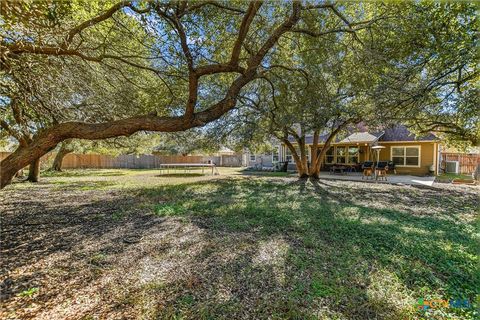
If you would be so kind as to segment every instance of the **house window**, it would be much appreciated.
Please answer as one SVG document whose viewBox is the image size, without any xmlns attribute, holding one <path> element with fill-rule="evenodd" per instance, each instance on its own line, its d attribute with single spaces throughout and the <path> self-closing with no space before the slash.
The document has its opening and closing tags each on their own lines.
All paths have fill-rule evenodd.
<svg viewBox="0 0 480 320">
<path fill-rule="evenodd" d="M 288 161 L 292 163 L 295 163 L 295 160 L 292 154 L 290 149 L 287 146 L 286 151 L 286 161 Z M 310 155 L 307 149 L 306 151 L 305 149 L 306 153 L 307 161 L 310 161 Z M 300 156 L 300 151 L 299 147 L 295 147 L 296 152 L 298 156 L 299 158 Z"/>
<path fill-rule="evenodd" d="M 286 157 L 285 161 L 288 161 L 290 163 L 294 162 L 294 160 L 290 149 L 287 146 L 286 151 Z"/>
<path fill-rule="evenodd" d="M 359 147 L 355 146 L 351 146 L 349 147 L 348 148 L 348 160 L 347 162 L 351 164 L 355 164 L 359 162 Z"/>
<path fill-rule="evenodd" d="M 402 146 L 400 147 L 391 147 L 391 159 L 395 165 L 400 166 L 407 166 L 420 167 L 420 146 Z"/>
<path fill-rule="evenodd" d="M 336 162 L 339 163 L 346 163 L 347 157 L 346 147 L 340 146 L 341 147 L 336 147 Z"/>
<path fill-rule="evenodd" d="M 250 154 L 250 160 L 251 162 L 255 162 L 256 160 L 256 155 L 254 154 Z"/>
<path fill-rule="evenodd" d="M 334 162 L 334 147 L 330 147 L 327 151 L 325 157 L 325 163 L 330 164 Z"/>
<path fill-rule="evenodd" d="M 279 157 L 278 153 L 273 152 L 272 155 L 272 162 L 277 162 L 279 161 Z"/>
</svg>

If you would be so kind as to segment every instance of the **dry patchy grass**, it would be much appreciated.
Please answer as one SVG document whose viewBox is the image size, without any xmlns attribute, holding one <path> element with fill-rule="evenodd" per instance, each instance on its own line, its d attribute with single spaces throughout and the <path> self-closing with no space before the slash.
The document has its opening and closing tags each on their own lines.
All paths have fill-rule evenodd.
<svg viewBox="0 0 480 320">
<path fill-rule="evenodd" d="M 423 314 L 414 308 L 418 298 L 433 299 L 465 298 L 474 303 L 480 286 L 478 263 L 478 188 L 449 186 L 436 189 L 342 181 L 304 182 L 290 178 L 240 176 L 237 171 L 228 169 L 229 176 L 159 177 L 157 171 L 102 170 L 68 173 L 45 178 L 38 184 L 15 184 L 2 191 L 0 207 L 2 213 L 1 254 L 2 318 L 21 319 L 285 319 L 338 319 L 473 318 L 479 315 L 475 309 L 439 308 Z"/>
</svg>

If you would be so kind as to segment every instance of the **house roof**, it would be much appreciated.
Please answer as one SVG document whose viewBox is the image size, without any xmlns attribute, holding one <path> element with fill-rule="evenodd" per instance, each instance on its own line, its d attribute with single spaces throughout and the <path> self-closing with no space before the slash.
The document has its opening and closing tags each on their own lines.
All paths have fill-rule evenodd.
<svg viewBox="0 0 480 320">
<path fill-rule="evenodd" d="M 351 143 L 369 143 L 382 142 L 405 141 L 427 141 L 438 140 L 438 138 L 432 133 L 422 136 L 417 136 L 409 131 L 407 127 L 403 125 L 397 125 L 393 127 L 387 128 L 384 131 L 370 132 L 365 131 L 357 132 L 352 131 L 359 128 L 354 128 L 350 129 L 351 134 L 343 139 L 336 137 L 334 143 L 340 143 L 344 144 Z M 313 135 L 305 135 L 305 144 L 313 144 Z M 324 143 L 328 137 L 328 134 L 323 134 L 319 136 L 319 143 Z M 295 144 L 296 140 L 291 136 L 288 137 L 289 141 Z M 364 127 L 363 130 L 367 130 Z"/>
<path fill-rule="evenodd" d="M 430 133 L 423 136 L 417 136 L 408 130 L 407 126 L 401 125 L 397 125 L 386 129 L 384 133 L 379 140 L 380 142 L 385 141 L 426 141 L 439 140 L 434 134 Z"/>
<path fill-rule="evenodd" d="M 366 132 L 357 132 L 350 135 L 344 139 L 339 142 L 340 143 L 373 143 L 375 142 L 382 136 L 383 132 L 379 134 L 373 134 Z"/>
</svg>

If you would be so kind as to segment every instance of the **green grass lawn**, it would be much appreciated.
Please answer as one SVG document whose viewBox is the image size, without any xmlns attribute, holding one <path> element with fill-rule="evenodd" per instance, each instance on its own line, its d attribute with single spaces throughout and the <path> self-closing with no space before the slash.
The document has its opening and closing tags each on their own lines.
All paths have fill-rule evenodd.
<svg viewBox="0 0 480 320">
<path fill-rule="evenodd" d="M 439 175 L 435 178 L 436 182 L 443 182 L 448 183 L 455 179 L 464 179 L 471 180 L 473 176 L 464 174 L 446 173 L 444 173 Z"/>
<path fill-rule="evenodd" d="M 273 177 L 293 177 L 297 176 L 295 172 L 291 172 L 271 171 L 263 171 L 247 170 L 243 170 L 240 172 L 244 175 L 254 176 Z"/>
<path fill-rule="evenodd" d="M 242 271 L 249 274 L 244 278 L 260 284 L 263 277 L 275 277 L 275 264 L 279 267 L 277 276 L 284 280 L 277 283 L 283 290 L 276 293 L 275 299 L 265 301 L 265 309 L 258 309 L 259 316 L 264 316 L 273 311 L 278 317 L 315 318 L 315 307 L 326 304 L 334 310 L 342 310 L 342 315 L 354 318 L 363 316 L 367 318 L 381 315 L 385 318 L 402 318 L 419 314 L 414 309 L 416 299 L 441 299 L 460 298 L 475 301 L 480 287 L 478 268 L 478 243 L 474 233 L 474 225 L 464 221 L 468 213 L 472 214 L 473 207 L 453 207 L 456 200 L 454 195 L 441 200 L 440 211 L 427 199 L 421 199 L 405 190 L 396 190 L 401 196 L 414 198 L 406 202 L 421 202 L 419 208 L 399 209 L 388 205 L 388 200 L 381 200 L 386 207 L 376 208 L 366 203 L 358 203 L 360 197 L 340 195 L 353 191 L 339 186 L 330 187 L 320 184 L 300 192 L 301 185 L 288 185 L 263 181 L 242 180 L 186 185 L 156 189 L 142 190 L 140 194 L 149 198 L 161 193 L 165 201 L 152 206 L 154 213 L 163 216 L 177 216 L 206 225 L 211 229 L 230 234 L 251 232 L 267 252 L 264 266 L 252 266 Z M 434 310 L 432 314 L 464 318 L 473 317 L 473 310 L 453 310 Z M 240 312 L 242 305 L 228 305 Z M 380 201 L 371 196 L 371 202 Z"/>
<path fill-rule="evenodd" d="M 435 190 L 402 186 L 381 185 L 342 181 L 299 182 L 294 179 L 245 177 L 238 174 L 221 178 L 183 177 L 159 177 L 156 173 L 148 171 L 118 175 L 95 175 L 102 183 L 97 187 L 79 176 L 48 178 L 41 190 L 65 197 L 90 197 L 92 226 L 106 225 L 110 227 L 94 236 L 75 236 L 70 240 L 79 243 L 94 241 L 98 247 L 80 255 L 86 249 L 70 249 L 70 263 L 78 263 L 76 274 L 69 275 L 81 283 L 91 276 L 99 287 L 92 291 L 90 282 L 68 290 L 78 299 L 97 302 L 107 309 L 104 315 L 114 318 L 120 310 L 135 318 L 156 319 L 226 319 L 247 318 L 264 319 L 476 319 L 480 284 L 479 261 L 478 195 L 476 189 L 447 188 Z M 426 311 L 418 311 L 418 299 L 467 299 L 471 308 L 436 307 Z M 129 252 L 117 237 L 130 234 L 140 239 Z M 70 204 L 69 214 L 73 220 L 77 209 L 84 218 L 84 205 Z M 13 186 L 9 192 L 29 198 L 28 189 Z M 16 296 L 16 300 L 35 302 L 35 297 Z M 47 296 L 40 280 L 36 287 Z M 63 205 L 57 204 L 52 212 L 60 211 Z M 69 308 L 68 299 L 63 297 L 65 308 Z M 23 211 L 17 202 L 17 213 Z"/>
</svg>

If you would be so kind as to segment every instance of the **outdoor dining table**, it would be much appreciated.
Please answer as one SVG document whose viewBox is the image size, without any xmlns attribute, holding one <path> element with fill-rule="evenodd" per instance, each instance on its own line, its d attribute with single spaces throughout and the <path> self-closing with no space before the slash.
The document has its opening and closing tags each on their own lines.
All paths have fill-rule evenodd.
<svg viewBox="0 0 480 320">
<path fill-rule="evenodd" d="M 352 169 L 354 170 L 356 169 L 352 166 L 344 164 L 336 164 L 331 167 L 330 172 L 334 174 L 337 173 L 344 174 L 347 172 L 351 171 Z"/>
<path fill-rule="evenodd" d="M 347 164 L 343 163 L 339 164 L 338 163 L 333 165 L 330 168 L 330 173 L 333 174 L 337 173 L 344 174 L 350 172 L 357 172 L 357 165 L 355 164 Z"/>
</svg>

